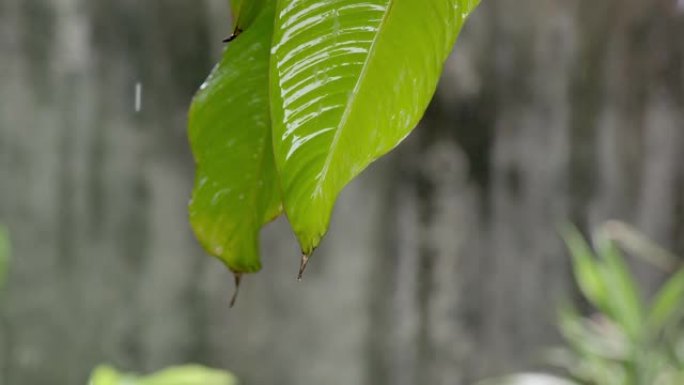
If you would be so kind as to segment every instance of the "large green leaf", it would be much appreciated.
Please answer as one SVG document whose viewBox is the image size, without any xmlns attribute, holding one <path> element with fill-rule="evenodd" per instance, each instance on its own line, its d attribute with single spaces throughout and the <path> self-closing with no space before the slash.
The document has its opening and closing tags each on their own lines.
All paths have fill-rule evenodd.
<svg viewBox="0 0 684 385">
<path fill-rule="evenodd" d="M 285 210 L 305 254 L 311 253 L 327 230 L 334 202 L 345 185 L 373 161 L 395 147 L 417 124 L 433 94 L 444 63 L 467 16 L 480 0 L 278 0 L 271 63 L 271 93 L 275 160 L 280 174 Z"/>
<path fill-rule="evenodd" d="M 227 47 L 222 60 L 195 97 L 190 113 L 189 134 L 192 148 L 197 164 L 196 182 L 190 206 L 190 222 L 200 242 L 208 252 L 220 258 L 235 273 L 257 272 L 261 267 L 258 251 L 258 235 L 262 226 L 273 219 L 280 213 L 281 207 L 271 147 L 270 124 L 268 101 L 268 63 L 273 21 L 273 3 L 269 0 L 254 23 Z"/>
<path fill-rule="evenodd" d="M 235 28 L 243 31 L 249 28 L 252 23 L 260 13 L 263 8 L 265 7 L 267 2 L 271 2 L 275 0 L 231 0 L 231 7 L 233 15 L 234 23 Z M 271 36 L 271 33 L 267 34 Z"/>
</svg>

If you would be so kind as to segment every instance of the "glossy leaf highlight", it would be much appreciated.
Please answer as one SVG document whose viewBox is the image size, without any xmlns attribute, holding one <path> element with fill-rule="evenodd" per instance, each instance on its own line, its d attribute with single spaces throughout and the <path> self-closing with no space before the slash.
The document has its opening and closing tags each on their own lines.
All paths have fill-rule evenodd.
<svg viewBox="0 0 684 385">
<path fill-rule="evenodd" d="M 467 16 L 477 4 L 478 0 L 278 0 L 271 63 L 271 84 L 274 153 L 281 181 L 285 210 L 305 254 L 311 253 L 327 230 L 333 206 L 341 190 L 369 164 L 398 145 L 417 124 L 434 92 L 444 63 Z"/>
</svg>

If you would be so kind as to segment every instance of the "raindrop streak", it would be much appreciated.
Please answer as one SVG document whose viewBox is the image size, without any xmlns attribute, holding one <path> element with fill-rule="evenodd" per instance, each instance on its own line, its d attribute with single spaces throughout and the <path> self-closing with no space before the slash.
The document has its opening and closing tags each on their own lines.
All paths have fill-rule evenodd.
<svg viewBox="0 0 684 385">
<path fill-rule="evenodd" d="M 134 95 L 135 93 L 134 104 L 134 109 L 136 113 L 137 113 L 141 112 L 142 106 L 142 86 L 141 82 L 137 82 L 135 85 L 135 90 Z"/>
</svg>

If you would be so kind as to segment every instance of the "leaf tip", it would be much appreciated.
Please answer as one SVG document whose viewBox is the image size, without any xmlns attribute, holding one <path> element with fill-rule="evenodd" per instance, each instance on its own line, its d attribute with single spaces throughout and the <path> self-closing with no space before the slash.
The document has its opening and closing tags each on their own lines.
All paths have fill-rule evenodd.
<svg viewBox="0 0 684 385">
<path fill-rule="evenodd" d="M 240 286 L 242 279 L 242 273 L 236 273 L 235 271 L 234 275 L 235 283 L 235 287 L 233 295 L 230 302 L 230 308 L 232 308 L 235 306 L 239 292 Z"/>
<path fill-rule="evenodd" d="M 303 275 L 307 267 L 310 258 L 310 254 L 304 253 L 303 252 L 301 258 L 300 262 L 300 266 L 297 278 L 297 280 L 301 282 L 303 278 Z"/>
</svg>

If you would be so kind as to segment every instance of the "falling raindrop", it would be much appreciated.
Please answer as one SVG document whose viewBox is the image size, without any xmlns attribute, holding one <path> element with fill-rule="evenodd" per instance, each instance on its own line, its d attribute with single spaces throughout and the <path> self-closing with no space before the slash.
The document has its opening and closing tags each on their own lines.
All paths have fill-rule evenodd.
<svg viewBox="0 0 684 385">
<path fill-rule="evenodd" d="M 136 113 L 137 113 L 141 112 L 142 108 L 142 93 L 143 91 L 141 82 L 137 82 L 135 85 L 134 96 L 135 94 L 134 101 L 134 109 Z"/>
</svg>

